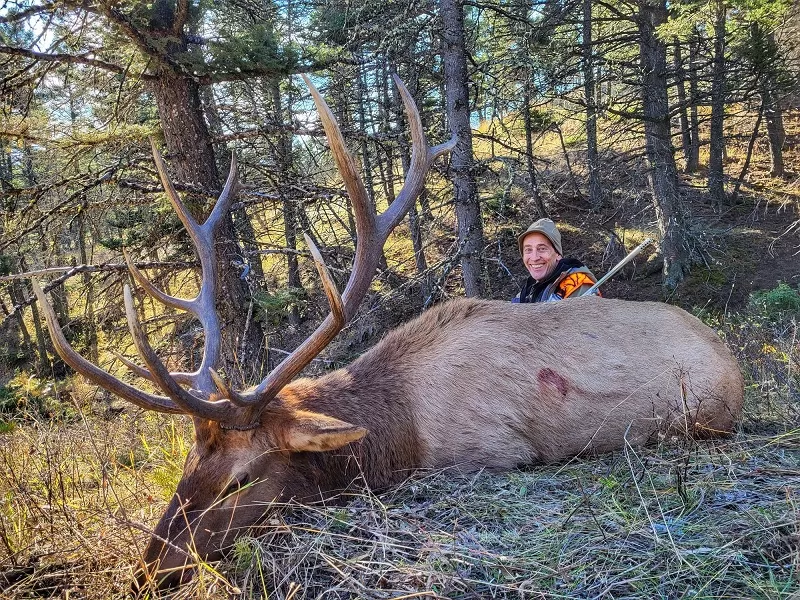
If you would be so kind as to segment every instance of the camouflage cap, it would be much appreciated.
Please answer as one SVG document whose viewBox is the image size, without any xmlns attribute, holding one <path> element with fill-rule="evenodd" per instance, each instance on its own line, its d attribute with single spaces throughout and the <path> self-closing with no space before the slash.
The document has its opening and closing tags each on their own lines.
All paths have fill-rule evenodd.
<svg viewBox="0 0 800 600">
<path fill-rule="evenodd" d="M 558 255 L 563 255 L 560 233 L 556 225 L 551 219 L 545 218 L 541 218 L 529 226 L 527 230 L 518 236 L 518 243 L 520 254 L 523 255 L 523 243 L 526 236 L 531 233 L 540 233 L 546 237 L 551 243 Z"/>
</svg>

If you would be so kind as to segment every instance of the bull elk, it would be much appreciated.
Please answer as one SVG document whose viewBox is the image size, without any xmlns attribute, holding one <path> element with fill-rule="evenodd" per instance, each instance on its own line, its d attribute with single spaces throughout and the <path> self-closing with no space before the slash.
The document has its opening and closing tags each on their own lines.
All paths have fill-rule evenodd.
<svg viewBox="0 0 800 600">
<path fill-rule="evenodd" d="M 152 285 L 125 255 L 133 278 L 147 293 L 167 305 L 190 312 L 203 324 L 205 341 L 203 363 L 192 373 L 170 372 L 152 349 L 140 326 L 131 290 L 125 285 L 124 298 L 131 335 L 147 368 L 125 361 L 136 374 L 157 384 L 164 396 L 132 387 L 85 360 L 68 345 L 39 285 L 34 286 L 56 349 L 67 364 L 90 380 L 142 408 L 192 415 L 196 437 L 177 488 L 146 549 L 138 584 L 176 585 L 191 575 L 191 556 L 217 560 L 238 534 L 261 522 L 270 503 L 328 497 L 360 480 L 376 490 L 397 484 L 416 468 L 505 469 L 645 443 L 660 435 L 716 436 L 732 431 L 743 402 L 743 381 L 735 360 L 714 332 L 684 310 L 662 304 L 585 297 L 551 304 L 524 304 L 466 299 L 445 302 L 386 335 L 375 347 L 348 366 L 316 379 L 292 379 L 325 347 L 355 313 L 370 284 L 383 243 L 417 197 L 433 159 L 452 147 L 453 141 L 429 148 L 414 103 L 405 87 L 397 80 L 410 124 L 413 146 L 412 166 L 400 195 L 384 213 L 376 215 L 330 111 L 307 78 L 332 151 L 353 205 L 357 226 L 357 245 L 352 274 L 340 297 L 315 246 L 307 239 L 332 310 L 315 332 L 258 385 L 242 392 L 232 389 L 215 371 L 220 355 L 220 325 L 214 309 L 216 274 L 212 253 L 214 233 L 236 190 L 236 163 L 208 220 L 201 226 L 190 216 L 168 178 L 163 161 L 154 147 L 154 158 L 166 193 L 193 241 L 201 263 L 203 283 L 192 301 L 169 296 Z"/>
</svg>

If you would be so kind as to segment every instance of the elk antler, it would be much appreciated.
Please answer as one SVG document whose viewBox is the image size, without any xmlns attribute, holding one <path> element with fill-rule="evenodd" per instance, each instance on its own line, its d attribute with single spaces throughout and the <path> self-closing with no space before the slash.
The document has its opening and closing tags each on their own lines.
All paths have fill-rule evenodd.
<svg viewBox="0 0 800 600">
<path fill-rule="evenodd" d="M 34 282 L 34 290 L 45 314 L 47 325 L 57 352 L 73 369 L 98 385 L 144 408 L 165 412 L 186 413 L 197 417 L 223 422 L 236 428 L 251 425 L 253 420 L 250 411 L 242 411 L 230 398 L 210 400 L 218 393 L 212 372 L 219 362 L 220 354 L 221 329 L 215 307 L 216 283 L 217 273 L 213 250 L 216 231 L 228 209 L 238 186 L 238 171 L 236 161 L 233 156 L 228 179 L 208 219 L 201 226 L 196 222 L 182 202 L 167 173 L 165 164 L 153 140 L 151 140 L 152 153 L 163 186 L 170 202 L 193 242 L 201 264 L 202 277 L 199 292 L 194 299 L 176 298 L 165 293 L 152 284 L 134 264 L 127 252 L 123 253 L 132 276 L 147 293 L 165 305 L 191 313 L 201 323 L 204 333 L 204 349 L 202 361 L 196 371 L 189 373 L 170 373 L 149 344 L 139 322 L 129 287 L 124 287 L 126 315 L 135 345 L 147 368 L 142 368 L 123 358 L 123 362 L 135 373 L 156 383 L 167 396 L 163 397 L 147 393 L 132 387 L 94 365 L 74 351 L 64 337 L 54 313 L 39 285 Z"/>
<path fill-rule="evenodd" d="M 353 159 L 346 148 L 339 128 L 328 106 L 307 77 L 303 76 L 316 105 L 336 163 L 352 202 L 356 223 L 357 244 L 353 268 L 344 293 L 340 296 L 319 251 L 309 237 L 305 239 L 317 267 L 332 311 L 310 337 L 272 371 L 258 386 L 243 392 L 232 391 L 216 371 L 220 356 L 220 323 L 214 307 L 217 275 L 213 252 L 215 233 L 232 200 L 238 186 L 236 161 L 234 156 L 226 184 L 209 217 L 202 225 L 198 224 L 187 210 L 169 179 L 163 159 L 152 141 L 151 145 L 156 167 L 170 203 L 187 230 L 200 259 L 202 275 L 200 289 L 196 297 L 189 300 L 170 296 L 152 284 L 124 252 L 125 260 L 134 279 L 148 294 L 165 305 L 191 313 L 202 325 L 205 339 L 202 362 L 195 372 L 170 372 L 151 347 L 141 327 L 129 286 L 124 287 L 126 314 L 134 343 L 147 368 L 140 367 L 120 357 L 133 372 L 157 384 L 167 397 L 143 392 L 121 381 L 80 356 L 67 342 L 40 286 L 34 281 L 34 290 L 42 307 L 56 351 L 73 369 L 100 386 L 144 408 L 163 412 L 184 413 L 218 422 L 226 428 L 244 429 L 255 427 L 262 408 L 323 349 L 353 316 L 367 291 L 377 266 L 381 250 L 389 234 L 408 211 L 422 190 L 426 173 L 435 159 L 455 146 L 455 136 L 448 142 L 431 148 L 427 144 L 418 111 L 411 96 L 400 79 L 394 74 L 411 128 L 412 146 L 411 166 L 402 189 L 390 207 L 380 215 L 376 215 Z"/>
<path fill-rule="evenodd" d="M 380 215 L 376 215 L 352 157 L 346 148 L 336 120 L 322 97 L 307 77 L 302 75 L 313 97 L 335 161 L 351 200 L 355 217 L 357 242 L 353 267 L 342 297 L 344 319 L 338 319 L 334 310 L 305 342 L 283 361 L 256 387 L 241 394 L 241 399 L 249 403 L 267 403 L 323 349 L 353 316 L 370 285 L 380 257 L 380 252 L 389 234 L 409 210 L 423 189 L 426 174 L 435 159 L 456 145 L 455 135 L 447 142 L 432 148 L 428 146 L 418 110 L 410 93 L 397 75 L 392 76 L 400 91 L 411 130 L 412 142 L 411 165 L 402 189 L 388 209 Z M 331 298 L 331 292 L 326 285 L 326 292 Z"/>
<path fill-rule="evenodd" d="M 74 370 L 103 388 L 129 401 L 142 408 L 169 413 L 180 413 L 184 412 L 181 408 L 173 403 L 169 398 L 146 393 L 125 383 L 88 361 L 73 349 L 64 336 L 53 309 L 47 300 L 43 290 L 36 280 L 32 280 L 32 287 L 42 309 L 55 349 L 61 358 Z"/>
</svg>

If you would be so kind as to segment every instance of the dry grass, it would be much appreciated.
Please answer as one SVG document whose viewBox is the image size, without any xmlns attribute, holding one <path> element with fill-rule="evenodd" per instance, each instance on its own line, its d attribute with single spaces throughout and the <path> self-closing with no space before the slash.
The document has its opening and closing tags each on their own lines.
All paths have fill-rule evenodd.
<svg viewBox="0 0 800 600">
<path fill-rule="evenodd" d="M 402 486 L 380 495 L 360 492 L 337 505 L 291 506 L 274 513 L 259 537 L 243 537 L 218 572 L 207 564 L 193 583 L 168 598 L 393 598 L 416 597 L 479 598 L 788 598 L 800 590 L 800 429 L 786 427 L 768 436 L 749 434 L 711 443 L 671 441 L 652 448 L 628 448 L 622 452 L 503 474 L 462 475 L 455 471 L 421 473 Z M 163 417 L 129 418 L 124 415 L 108 421 L 94 415 L 63 426 L 22 425 L 3 441 L 0 514 L 3 543 L 0 589 L 3 598 L 124 598 L 149 527 L 156 521 L 180 464 L 190 432 L 181 421 Z"/>
<path fill-rule="evenodd" d="M 281 507 L 270 514 L 263 528 L 240 538 L 227 560 L 219 565 L 202 564 L 194 581 L 164 599 L 268 598 L 284 600 L 350 598 L 793 598 L 800 596 L 800 353 L 796 319 L 785 313 L 786 294 L 769 293 L 740 314 L 703 317 L 719 329 L 737 354 L 748 381 L 744 420 L 736 437 L 710 442 L 664 440 L 661 444 L 508 473 L 464 475 L 455 470 L 418 474 L 401 486 L 378 495 L 359 489 L 329 505 Z M 9 599 L 48 598 L 125 598 L 148 536 L 177 483 L 193 432 L 189 420 L 137 411 L 93 413 L 89 408 L 102 406 L 85 385 L 72 384 L 71 394 L 84 402 L 52 423 L 32 416 L 14 422 L 13 430 L 0 436 L 0 597 Z"/>
<path fill-rule="evenodd" d="M 0 576 L 0 594 L 4 598 L 52 597 L 89 598 L 123 597 L 139 553 L 144 547 L 150 525 L 154 524 L 164 507 L 165 486 L 173 486 L 179 476 L 190 433 L 179 421 L 180 430 L 172 428 L 173 420 L 149 415 L 134 418 L 124 415 L 107 420 L 100 415 L 83 415 L 72 423 L 37 422 L 20 425 L 0 439 L 0 534 L 2 565 Z"/>
<path fill-rule="evenodd" d="M 501 475 L 484 473 L 468 477 L 449 472 L 429 474 L 382 496 L 360 495 L 343 507 L 295 507 L 263 537 L 240 540 L 230 571 L 246 597 L 291 598 L 397 598 L 401 597 L 494 598 L 541 597 L 563 598 L 746 597 L 783 598 L 800 589 L 800 507 L 795 496 L 800 482 L 800 429 L 767 439 L 749 435 L 714 445 L 664 446 L 647 450 L 628 448 L 624 453 Z"/>
</svg>

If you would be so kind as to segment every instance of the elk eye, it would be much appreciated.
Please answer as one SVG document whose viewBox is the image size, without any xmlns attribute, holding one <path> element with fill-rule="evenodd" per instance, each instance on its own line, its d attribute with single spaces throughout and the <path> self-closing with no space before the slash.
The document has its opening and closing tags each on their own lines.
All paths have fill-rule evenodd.
<svg viewBox="0 0 800 600">
<path fill-rule="evenodd" d="M 236 477 L 228 486 L 225 490 L 222 496 L 226 497 L 239 491 L 242 487 L 246 486 L 249 482 L 249 473 L 243 473 Z"/>
</svg>

